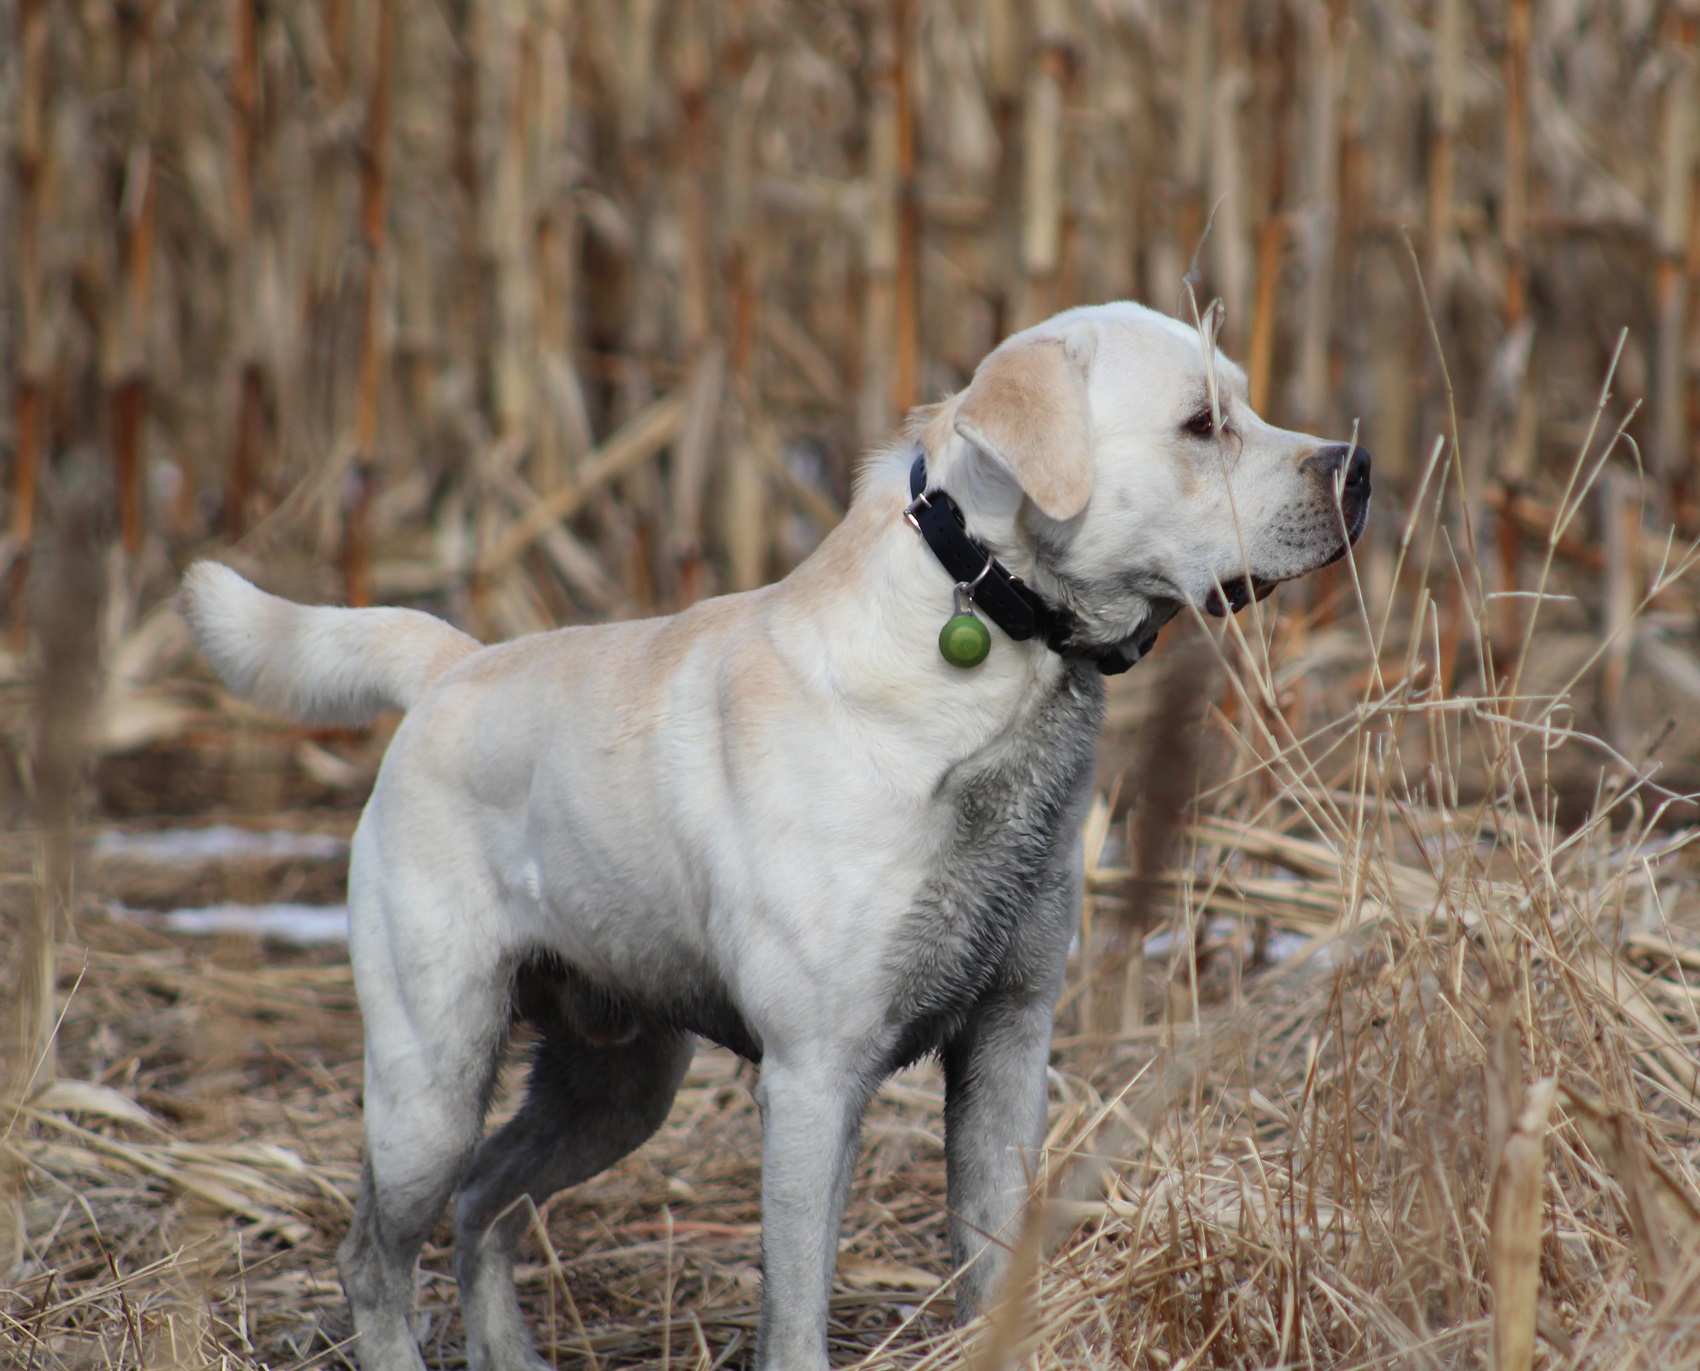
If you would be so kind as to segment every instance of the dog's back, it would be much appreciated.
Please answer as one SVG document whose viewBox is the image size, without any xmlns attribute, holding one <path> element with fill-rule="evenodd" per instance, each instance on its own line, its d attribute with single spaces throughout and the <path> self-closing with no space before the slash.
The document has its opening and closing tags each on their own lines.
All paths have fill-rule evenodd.
<svg viewBox="0 0 1700 1371">
<path fill-rule="evenodd" d="M 241 697 L 309 722 L 360 725 L 385 708 L 408 709 L 438 676 L 481 646 L 476 640 L 429 614 L 397 608 L 357 609 L 298 605 L 263 592 L 228 567 L 203 561 L 187 570 L 178 605 L 204 652 L 225 683 Z"/>
</svg>

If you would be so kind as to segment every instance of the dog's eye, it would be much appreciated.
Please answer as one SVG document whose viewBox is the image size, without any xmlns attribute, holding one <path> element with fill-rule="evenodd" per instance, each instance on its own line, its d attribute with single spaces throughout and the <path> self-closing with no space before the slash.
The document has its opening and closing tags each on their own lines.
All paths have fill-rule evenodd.
<svg viewBox="0 0 1700 1371">
<path fill-rule="evenodd" d="M 1207 406 L 1189 418 L 1183 425 L 1183 430 L 1194 437 L 1205 438 L 1213 436 L 1215 427 L 1212 411 Z"/>
</svg>

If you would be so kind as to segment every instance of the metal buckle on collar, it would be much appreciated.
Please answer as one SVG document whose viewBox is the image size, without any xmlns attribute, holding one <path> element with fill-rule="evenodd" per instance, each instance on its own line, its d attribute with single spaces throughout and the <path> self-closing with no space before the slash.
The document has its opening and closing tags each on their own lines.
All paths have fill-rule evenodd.
<svg viewBox="0 0 1700 1371">
<path fill-rule="evenodd" d="M 915 512 L 919 509 L 931 509 L 931 502 L 926 493 L 922 492 L 913 499 L 902 511 L 902 518 L 919 534 L 924 535 Z"/>
</svg>

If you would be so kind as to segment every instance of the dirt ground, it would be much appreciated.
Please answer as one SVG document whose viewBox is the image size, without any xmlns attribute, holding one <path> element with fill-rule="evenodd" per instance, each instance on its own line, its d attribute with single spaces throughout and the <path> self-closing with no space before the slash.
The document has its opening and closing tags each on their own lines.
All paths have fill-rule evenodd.
<svg viewBox="0 0 1700 1371">
<path fill-rule="evenodd" d="M 57 963 L 64 1013 L 57 1039 L 57 1083 L 28 1108 L 36 1136 L 24 1150 L 23 1273 L 0 1302 L 0 1343 L 34 1366 L 163 1364 L 210 1353 L 272 1368 L 346 1364 L 350 1326 L 334 1267 L 334 1249 L 349 1220 L 360 1160 L 361 1032 L 344 942 L 304 945 L 236 930 L 189 934 L 170 926 L 173 911 L 276 904 L 338 905 L 347 873 L 346 846 L 382 737 L 305 738 L 282 731 L 108 760 L 94 776 L 104 818 L 82 834 L 80 910 Z M 735 1367 L 748 1362 L 759 1300 L 759 1126 L 750 1065 L 703 1043 L 661 1134 L 613 1170 L 549 1203 L 522 1258 L 518 1285 L 544 1356 L 614 1366 L 666 1363 Z M 835 1358 L 855 1361 L 888 1341 L 900 1347 L 947 1329 L 941 1075 L 928 1064 L 891 1081 L 871 1108 L 832 1310 Z M 463 1364 L 446 1217 L 421 1261 L 420 1336 L 431 1366 Z M 329 792 L 291 760 L 306 745 L 331 750 L 357 783 Z M 511 1046 L 492 1120 L 516 1107 L 528 1050 L 523 1026 Z M 231 851 L 228 830 L 308 839 L 309 853 Z M 215 855 L 171 846 L 217 828 L 228 838 Z M 234 790 L 240 803 L 197 804 Z M 309 807 L 254 810 L 269 799 Z"/>
<path fill-rule="evenodd" d="M 1692 1356 L 1700 1259 L 1700 879 L 1683 810 L 1652 782 L 1533 712 L 1529 748 L 1495 699 L 1455 700 L 1411 672 L 1333 725 L 1294 740 L 1278 709 L 1375 683 L 1327 634 L 1286 628 L 1274 670 L 1248 665 L 1198 724 L 1178 730 L 1162 711 L 1199 694 L 1197 644 L 1172 651 L 1112 697 L 1099 800 L 1085 826 L 1088 885 L 1081 946 L 1058 1011 L 1045 1175 L 1016 1256 L 1031 1289 L 991 1325 L 955 1330 L 946 1257 L 941 1078 L 925 1064 L 886 1084 L 870 1111 L 831 1304 L 833 1361 L 870 1367 L 1079 1367 L 1478 1366 L 1507 1338 L 1525 1338 L 1534 1368 L 1672 1365 Z M 57 1032 L 5 1131 L 0 1363 L 44 1371 L 115 1367 L 298 1368 L 353 1365 L 333 1254 L 348 1221 L 359 1169 L 360 1026 L 344 944 L 335 937 L 349 838 L 388 733 L 301 729 L 214 707 L 165 742 L 106 755 L 80 793 L 75 911 L 55 953 Z M 519 1288 L 542 1354 L 558 1367 L 747 1366 L 759 1303 L 759 1125 L 748 1065 L 703 1046 L 661 1134 L 609 1173 L 550 1202 L 522 1253 Z M 421 1262 L 419 1332 L 429 1366 L 464 1364 L 445 1222 Z M 12 930 L 28 925 L 47 851 L 26 834 L 0 840 L 0 910 Z M 1202 765 L 1199 810 L 1147 853 L 1166 768 Z M 513 1109 L 523 1074 L 524 1038 L 513 1045 L 494 1115 Z M 8 977 L 24 972 L 22 938 L 7 938 Z"/>
</svg>

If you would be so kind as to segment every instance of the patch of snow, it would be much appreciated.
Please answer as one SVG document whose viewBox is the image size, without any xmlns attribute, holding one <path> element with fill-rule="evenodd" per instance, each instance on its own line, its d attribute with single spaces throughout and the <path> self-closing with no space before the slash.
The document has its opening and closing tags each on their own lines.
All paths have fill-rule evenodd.
<svg viewBox="0 0 1700 1371">
<path fill-rule="evenodd" d="M 1217 917 L 1211 919 L 1202 931 L 1203 935 L 1199 940 L 1205 946 L 1230 941 L 1240 928 L 1240 920 L 1226 917 Z M 1170 927 L 1146 937 L 1143 946 L 1143 954 L 1148 959 L 1165 959 L 1171 955 L 1175 944 L 1175 931 Z"/>
<path fill-rule="evenodd" d="M 1203 932 L 1202 945 L 1208 947 L 1239 943 L 1243 938 L 1246 952 L 1250 950 L 1249 930 L 1236 918 L 1222 916 L 1210 919 Z M 1311 937 L 1284 929 L 1270 929 L 1264 950 L 1269 965 L 1278 964 L 1296 955 L 1310 943 Z M 1174 931 L 1166 929 L 1147 937 L 1142 948 L 1145 959 L 1164 960 L 1171 956 L 1174 946 Z M 1329 949 L 1325 947 L 1318 952 L 1319 964 L 1327 964 Z"/>
<path fill-rule="evenodd" d="M 329 834 L 280 830 L 256 832 L 225 823 L 205 827 L 138 832 L 106 831 L 96 836 L 94 855 L 160 865 L 189 865 L 226 861 L 265 859 L 276 860 L 298 859 L 335 860 L 348 855 L 348 840 Z"/>
<path fill-rule="evenodd" d="M 127 918 L 177 932 L 202 935 L 223 932 L 238 932 L 300 945 L 346 942 L 348 938 L 348 909 L 346 905 L 329 906 L 286 903 L 255 905 L 228 903 L 203 907 L 178 909 L 162 913 L 127 910 L 119 911 Z"/>
</svg>

